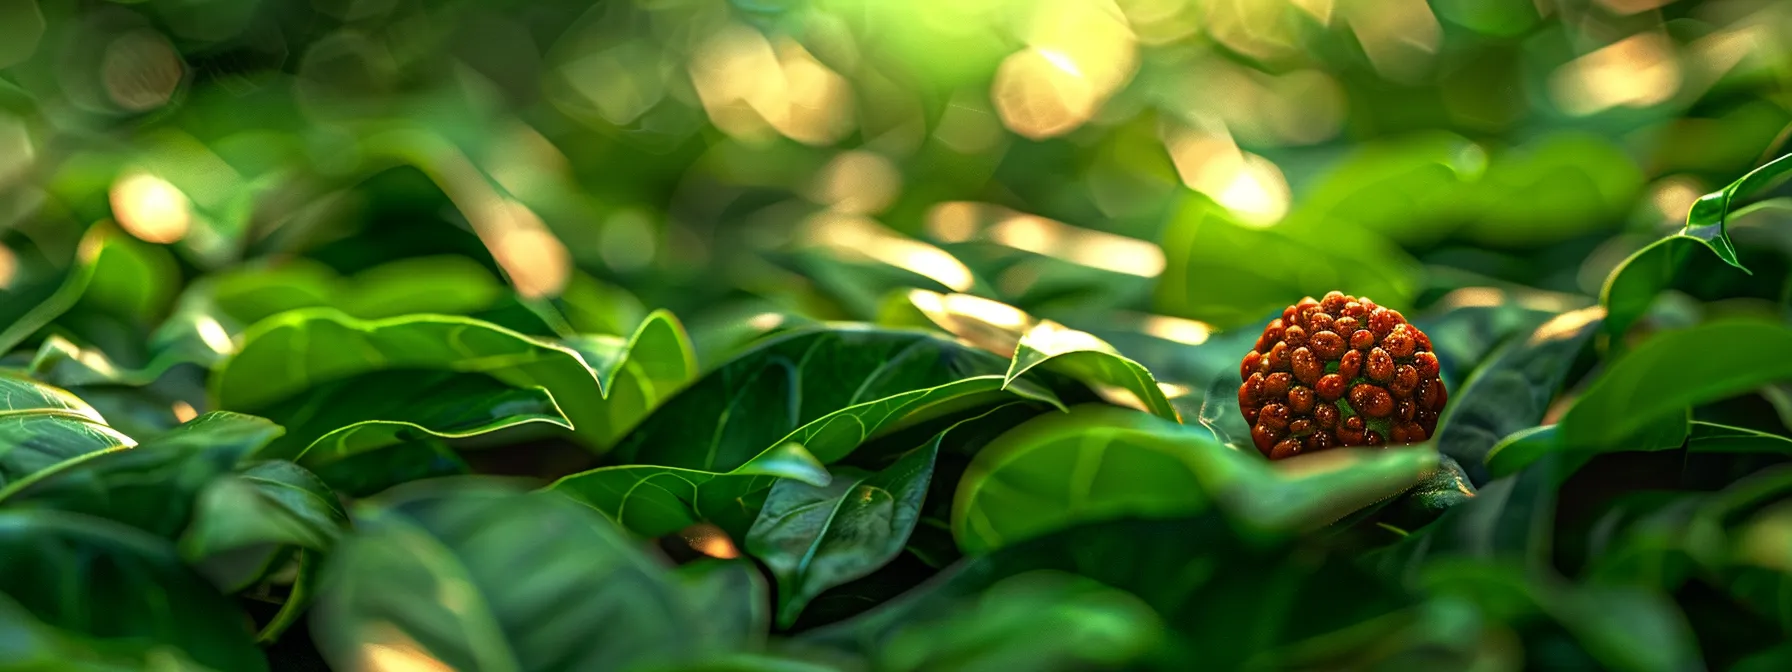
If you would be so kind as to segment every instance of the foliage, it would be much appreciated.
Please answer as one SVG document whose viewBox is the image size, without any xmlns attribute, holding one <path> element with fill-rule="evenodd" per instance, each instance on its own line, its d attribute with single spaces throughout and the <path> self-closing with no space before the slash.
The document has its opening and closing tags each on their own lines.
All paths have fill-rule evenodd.
<svg viewBox="0 0 1792 672">
<path fill-rule="evenodd" d="M 1312 669 L 1781 670 L 1792 664 L 1792 206 L 1786 197 L 1790 14 L 1767 0 L 1154 0 L 674 1 L 0 0 L 0 670 L 802 671 Z M 1339 447 L 1265 460 L 1240 409 L 1240 365 L 1282 307 L 1335 290 L 1396 309 L 1426 335 L 1449 403 L 1416 445 Z"/>
</svg>

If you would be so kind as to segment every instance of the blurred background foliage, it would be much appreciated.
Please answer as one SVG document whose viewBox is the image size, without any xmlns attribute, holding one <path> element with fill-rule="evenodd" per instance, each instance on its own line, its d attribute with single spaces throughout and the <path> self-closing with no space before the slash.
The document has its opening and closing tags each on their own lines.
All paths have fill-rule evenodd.
<svg viewBox="0 0 1792 672">
<path fill-rule="evenodd" d="M 1787 88 L 1792 7 L 1772 0 L 813 0 L 620 0 L 595 3 L 499 0 L 0 0 L 0 282 L 20 311 L 64 284 L 85 228 L 107 219 L 144 242 L 124 271 L 102 264 L 137 323 L 153 325 L 176 311 L 178 280 L 231 271 L 214 283 L 252 292 L 270 285 L 368 316 L 416 311 L 506 314 L 500 277 L 516 287 L 517 304 L 558 306 L 549 318 L 492 319 L 520 329 L 626 334 L 651 306 L 670 308 L 690 324 L 706 365 L 749 332 L 799 320 L 876 319 L 893 290 L 909 287 L 980 294 L 1107 337 L 1118 327 L 1168 344 L 1195 343 L 1307 295 L 1342 287 L 1398 308 L 1421 308 L 1460 287 L 1527 287 L 1551 311 L 1587 305 L 1620 260 L 1678 226 L 1692 200 L 1775 154 L 1792 119 Z M 438 274 L 457 288 L 417 296 L 356 299 L 355 275 L 368 271 Z M 142 366 L 157 353 L 98 328 L 81 335 L 127 366 Z"/>
</svg>

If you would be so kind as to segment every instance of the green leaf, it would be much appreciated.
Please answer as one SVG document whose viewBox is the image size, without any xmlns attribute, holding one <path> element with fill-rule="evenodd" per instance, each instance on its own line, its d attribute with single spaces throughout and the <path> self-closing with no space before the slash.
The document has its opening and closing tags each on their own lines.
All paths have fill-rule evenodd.
<svg viewBox="0 0 1792 672">
<path fill-rule="evenodd" d="M 956 669 L 1062 670 L 1115 669 L 1140 661 L 1165 638 L 1163 622 L 1148 604 L 1131 594 L 1078 575 L 1054 570 L 1034 570 L 1003 578 L 945 614 L 901 624 L 877 650 L 878 669 L 897 671 Z"/>
<path fill-rule="evenodd" d="M 682 584 L 691 601 L 704 608 L 704 617 L 698 626 L 716 641 L 749 643 L 755 645 L 763 643 L 770 628 L 769 603 L 770 599 L 763 575 L 750 559 L 706 559 L 678 566 L 672 572 L 673 578 Z"/>
<path fill-rule="evenodd" d="M 410 649 L 416 656 L 459 670 L 639 669 L 702 656 L 725 644 L 702 634 L 700 608 L 679 582 L 609 522 L 554 493 L 523 493 L 490 481 L 443 481 L 402 487 L 355 507 L 355 532 L 344 540 L 330 560 L 311 624 L 319 647 L 334 668 L 351 669 L 369 645 Z"/>
<path fill-rule="evenodd" d="M 286 545 L 321 551 L 329 550 L 348 524 L 348 515 L 334 493 L 319 478 L 295 464 L 282 461 L 262 461 L 248 465 L 237 473 L 214 481 L 201 493 L 192 522 L 181 535 L 178 545 L 184 558 L 203 566 L 206 559 L 233 551 L 265 547 L 271 554 L 275 546 Z"/>
<path fill-rule="evenodd" d="M 1541 615 L 1561 625 L 1606 670 L 1667 671 L 1703 669 L 1699 647 L 1684 616 L 1669 597 L 1646 587 L 1568 583 L 1546 569 L 1502 563 L 1477 563 L 1451 561 L 1434 564 L 1425 571 L 1426 590 L 1435 594 L 1463 596 L 1476 603 L 1487 617 L 1518 623 Z"/>
<path fill-rule="evenodd" d="M 1693 406 L 1723 399 L 1772 382 L 1792 378 L 1792 360 L 1777 355 L 1792 348 L 1792 329 L 1776 322 L 1752 319 L 1729 319 L 1705 323 L 1685 330 L 1658 333 L 1610 364 L 1560 420 L 1562 444 L 1574 450 L 1614 448 Z"/>
<path fill-rule="evenodd" d="M 1370 231 L 1326 226 L 1329 222 L 1298 228 L 1279 226 L 1254 228 L 1235 222 L 1218 206 L 1192 193 L 1165 230 L 1163 246 L 1168 262 L 1159 281 L 1155 305 L 1165 313 L 1199 319 L 1225 329 L 1246 324 L 1309 295 L 1318 296 L 1341 287 L 1358 296 L 1367 295 L 1386 307 L 1409 308 L 1418 289 L 1418 265 L 1397 247 Z"/>
<path fill-rule="evenodd" d="M 1736 247 L 1727 234 L 1727 222 L 1740 205 L 1740 201 L 1768 186 L 1792 170 L 1792 155 L 1787 155 L 1760 167 L 1722 189 L 1702 197 L 1695 202 L 1688 214 L 1687 223 L 1680 231 L 1663 238 L 1636 252 L 1617 266 L 1608 277 L 1601 293 L 1601 303 L 1608 308 L 1607 332 L 1615 335 L 1624 333 L 1648 310 L 1658 294 L 1672 285 L 1690 255 L 1703 248 L 1736 269 L 1748 273 L 1737 256 Z"/>
<path fill-rule="evenodd" d="M 1472 482 L 1487 482 L 1489 473 L 1483 465 L 1490 451 L 1502 438 L 1541 422 L 1558 393 L 1576 356 L 1598 327 L 1603 310 L 1596 307 L 1562 314 L 1542 325 L 1522 340 L 1509 341 L 1485 364 L 1474 372 L 1451 398 L 1440 424 L 1436 442 L 1440 452 L 1455 459 L 1465 468 Z"/>
<path fill-rule="evenodd" d="M 101 416 L 88 404 L 67 391 L 7 372 L 0 372 L 0 493 L 15 491 L 21 480 L 66 461 L 134 445 L 136 441 L 108 427 Z"/>
<path fill-rule="evenodd" d="M 290 424 L 292 431 L 259 453 L 261 458 L 293 460 L 312 470 L 324 470 L 344 460 L 425 437 L 464 438 L 533 423 L 572 429 L 553 397 L 543 388 L 516 388 L 482 374 L 388 370 L 319 385 L 304 394 L 266 410 L 268 417 Z"/>
<path fill-rule="evenodd" d="M 606 394 L 606 445 L 620 438 L 676 393 L 695 380 L 699 372 L 692 344 L 683 327 L 669 311 L 658 310 L 651 313 L 639 324 L 630 338 L 625 341 L 612 336 L 588 335 L 564 339 L 561 343 L 585 356 L 587 364 L 597 371 Z"/>
<path fill-rule="evenodd" d="M 1687 451 L 1695 453 L 1763 453 L 1792 455 L 1792 438 L 1751 429 L 1695 420 L 1690 423 L 1690 429 L 1686 442 Z"/>
<path fill-rule="evenodd" d="M 1018 396 L 1047 399 L 1050 393 L 1018 382 L 1001 394 L 1008 361 L 931 334 L 847 326 L 838 326 L 785 333 L 711 372 L 655 412 L 617 445 L 612 459 L 721 473 L 750 461 L 774 445 L 796 440 L 825 463 L 838 459 L 868 437 L 947 412 Z"/>
<path fill-rule="evenodd" d="M 649 537 L 661 536 L 706 520 L 715 523 L 736 538 L 751 526 L 766 491 L 779 479 L 792 479 L 822 488 L 830 483 L 831 475 L 818 459 L 797 443 L 780 443 L 747 463 L 725 473 L 654 465 L 626 465 L 603 467 L 564 477 L 547 487 L 597 510 L 632 532 Z"/>
<path fill-rule="evenodd" d="M 282 428 L 262 418 L 226 412 L 210 412 L 132 448 L 76 459 L 43 471 L 0 492 L 0 500 L 10 507 L 48 508 L 86 514 L 121 522 L 164 538 L 174 538 L 189 525 L 198 495 L 245 457 L 283 432 Z"/>
<path fill-rule="evenodd" d="M 420 315 L 365 322 L 331 310 L 304 310 L 285 313 L 257 324 L 244 334 L 242 349 L 215 370 L 210 385 L 218 407 L 248 411 L 266 410 L 318 385 L 378 371 L 402 369 L 482 373 L 517 388 L 546 388 L 575 427 L 576 435 L 592 448 L 601 448 L 609 438 L 608 419 L 597 377 L 573 350 L 467 318 Z"/>
<path fill-rule="evenodd" d="M 1365 559 L 1385 576 L 1397 578 L 1412 586 L 1419 583 L 1427 565 L 1449 557 L 1505 562 L 1514 561 L 1532 567 L 1544 567 L 1551 561 L 1558 487 L 1579 465 L 1562 455 L 1550 454 L 1514 475 L 1500 478 L 1481 486 L 1473 498 L 1448 509 L 1436 521 L 1408 535 L 1395 544 L 1370 553 Z"/>
<path fill-rule="evenodd" d="M 61 336 L 52 334 L 43 340 L 28 367 L 29 374 L 33 377 L 57 386 L 107 385 L 140 386 L 149 384 L 178 362 L 171 358 L 158 358 L 143 367 L 134 369 L 117 365 L 101 350 L 94 348 L 84 348 Z"/>
<path fill-rule="evenodd" d="M 1373 450 L 1335 449 L 1273 463 L 1211 440 L 1207 432 L 1128 409 L 1091 404 L 1036 418 L 1006 433 L 977 455 L 961 480 L 952 515 L 953 534 L 966 554 L 982 553 L 1079 522 L 1122 517 L 1168 517 L 1194 514 L 1213 502 L 1244 527 L 1260 534 L 1280 534 L 1324 525 L 1371 504 L 1397 495 L 1434 473 L 1440 460 L 1430 445 Z"/>
<path fill-rule="evenodd" d="M 175 672 L 211 672 L 186 657 L 178 648 L 163 644 L 122 641 L 110 642 L 90 639 L 43 623 L 6 595 L 0 593 L 0 643 L 0 669 L 9 672 L 125 672 L 148 670 Z"/>
<path fill-rule="evenodd" d="M 76 245 L 73 258 L 61 267 L 49 270 L 40 282 L 8 282 L 8 288 L 0 297 L 0 324 L 7 325 L 0 329 L 0 353 L 9 352 L 72 307 L 86 290 L 93 276 L 96 264 L 107 246 L 122 234 L 109 225 L 97 225 L 89 228 Z"/>
<path fill-rule="evenodd" d="M 1068 329 L 1048 319 L 1029 329 L 1018 343 L 1006 379 L 1009 384 L 1036 367 L 1055 371 L 1093 386 L 1111 401 L 1143 410 L 1172 421 L 1180 421 L 1180 417 L 1160 388 L 1156 379 L 1140 364 L 1122 355 L 1109 344 L 1085 332 Z"/>
<path fill-rule="evenodd" d="M 266 663 L 236 605 L 215 591 L 205 580 L 185 566 L 168 543 L 128 526 L 81 514 L 47 510 L 0 510 L 0 591 L 47 625 L 113 645 L 128 647 L 163 646 L 174 648 L 193 661 L 216 670 L 266 670 Z M 72 567 L 83 568 L 79 580 L 69 580 Z"/>
<path fill-rule="evenodd" d="M 850 620 L 805 633 L 799 641 L 850 651 L 882 655 L 905 625 L 943 618 L 1007 578 L 1041 570 L 1069 572 L 1127 592 L 1147 604 L 1174 633 L 1152 659 L 1154 669 L 1238 669 L 1250 660 L 1323 635 L 1335 638 L 1343 631 L 1365 645 L 1386 632 L 1386 617 L 1406 599 L 1342 558 L 1328 557 L 1321 549 L 1256 542 L 1240 535 L 1215 511 L 1197 517 L 1171 520 L 1117 520 L 1077 525 L 960 562 L 920 588 Z"/>
<path fill-rule="evenodd" d="M 804 606 L 823 591 L 870 574 L 902 552 L 920 517 L 942 442 L 961 424 L 979 422 L 987 414 L 959 422 L 933 436 L 928 442 L 905 453 L 888 466 L 875 472 L 844 468 L 835 471 L 833 480 L 822 488 L 795 480 L 782 480 L 773 485 L 756 520 L 746 536 L 746 550 L 766 564 L 778 582 L 778 621 L 781 628 L 793 625 Z"/>
</svg>

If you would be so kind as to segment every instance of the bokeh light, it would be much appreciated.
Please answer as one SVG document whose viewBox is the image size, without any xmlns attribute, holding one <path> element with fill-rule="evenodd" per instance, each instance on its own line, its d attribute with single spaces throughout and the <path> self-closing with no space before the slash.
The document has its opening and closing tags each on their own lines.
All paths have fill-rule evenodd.
<svg viewBox="0 0 1792 672">
<path fill-rule="evenodd" d="M 192 214 L 191 203 L 186 194 L 164 179 L 146 172 L 133 172 L 121 176 L 112 186 L 110 193 L 111 210 L 119 225 L 133 236 L 152 243 L 173 243 L 186 237 L 191 226 Z"/>
</svg>

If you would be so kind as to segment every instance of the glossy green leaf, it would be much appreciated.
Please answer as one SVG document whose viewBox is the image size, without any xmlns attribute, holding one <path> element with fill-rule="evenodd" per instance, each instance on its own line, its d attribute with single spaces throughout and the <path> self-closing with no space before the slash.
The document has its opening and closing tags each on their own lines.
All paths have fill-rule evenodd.
<svg viewBox="0 0 1792 672">
<path fill-rule="evenodd" d="M 599 511 L 622 526 L 642 536 L 661 536 L 703 521 L 713 522 L 733 535 L 744 534 L 757 515 L 765 493 L 779 479 L 792 479 L 823 488 L 831 482 L 831 475 L 816 457 L 796 443 L 784 443 L 769 449 L 746 464 L 724 473 L 653 465 L 624 465 L 599 468 L 561 478 L 548 488 Z"/>
<path fill-rule="evenodd" d="M 238 462 L 279 435 L 284 430 L 266 419 L 227 412 L 210 412 L 132 448 L 76 459 L 39 472 L 0 493 L 0 500 L 10 507 L 51 508 L 111 519 L 171 540 L 181 533 L 192 518 L 196 500 L 207 487 L 234 468 Z"/>
<path fill-rule="evenodd" d="M 1611 272 L 1601 292 L 1601 301 L 1609 310 L 1607 332 L 1621 335 L 1645 313 L 1661 291 L 1671 286 L 1690 255 L 1703 248 L 1738 270 L 1748 272 L 1738 258 L 1735 246 L 1727 233 L 1727 223 L 1745 199 L 1792 171 L 1792 155 L 1781 157 L 1752 171 L 1723 189 L 1706 195 L 1695 201 L 1681 230 L 1657 241 L 1633 254 Z"/>
<path fill-rule="evenodd" d="M 1486 482 L 1489 477 L 1484 462 L 1489 452 L 1502 438 L 1541 422 L 1561 388 L 1573 361 L 1599 326 L 1603 310 L 1595 307 L 1562 314 L 1542 325 L 1521 340 L 1511 340 L 1470 376 L 1452 395 L 1441 420 L 1436 441 L 1439 451 L 1461 463 L 1473 482 Z"/>
<path fill-rule="evenodd" d="M 258 454 L 262 458 L 291 460 L 313 469 L 323 469 L 346 459 L 421 438 L 464 438 L 534 423 L 566 429 L 572 429 L 553 397 L 543 388 L 518 388 L 481 374 L 394 370 L 370 373 L 316 386 L 301 396 L 266 410 L 268 417 L 290 424 L 290 432 Z"/>
<path fill-rule="evenodd" d="M 1012 383 L 1034 369 L 1056 372 L 1090 386 L 1109 402 L 1145 410 L 1172 420 L 1181 420 L 1150 370 L 1121 354 L 1115 347 L 1089 333 L 1068 328 L 1056 322 L 1038 319 L 1006 304 L 966 294 L 944 294 L 918 289 L 890 296 L 885 318 L 893 324 L 932 325 L 992 353 L 1013 355 L 1005 378 Z"/>
<path fill-rule="evenodd" d="M 612 457 L 620 461 L 720 472 L 745 464 L 771 447 L 789 441 L 797 441 L 825 463 L 836 460 L 865 439 L 921 419 L 1016 396 L 1047 399 L 1051 393 L 1019 381 L 1002 392 L 1007 360 L 930 334 L 846 326 L 796 331 L 776 337 L 703 377 L 657 411 L 617 445 Z"/>
<path fill-rule="evenodd" d="M 63 462 L 137 444 L 132 439 L 108 427 L 98 413 L 85 402 L 66 391 L 17 375 L 0 372 L 0 422 L 0 487 L 7 491 L 15 490 L 21 480 Z"/>
<path fill-rule="evenodd" d="M 1751 429 L 1695 420 L 1690 423 L 1690 429 L 1685 445 L 1689 452 L 1736 453 L 1763 453 L 1792 455 L 1792 438 Z"/>
<path fill-rule="evenodd" d="M 1792 361 L 1776 355 L 1792 347 L 1792 329 L 1775 322 L 1752 319 L 1726 319 L 1683 330 L 1657 334 L 1616 360 L 1596 380 L 1560 420 L 1562 442 L 1573 449 L 1616 446 L 1669 416 L 1685 413 L 1685 409 L 1745 392 L 1767 383 L 1792 378 Z"/>
<path fill-rule="evenodd" d="M 1084 521 L 1126 517 L 1171 517 L 1199 512 L 1212 502 L 1252 531 L 1274 534 L 1324 525 L 1371 504 L 1398 495 L 1437 470 L 1438 454 L 1428 445 L 1371 450 L 1338 449 L 1272 463 L 1218 443 L 1202 430 L 1123 408 L 1095 404 L 1037 418 L 1006 433 L 977 455 L 961 480 L 951 516 L 954 536 L 967 554 L 977 554 Z"/>
<path fill-rule="evenodd" d="M 778 582 L 778 620 L 781 627 L 791 627 L 804 606 L 821 592 L 872 573 L 901 553 L 920 519 L 941 445 L 960 424 L 980 422 L 988 414 L 954 424 L 922 445 L 903 454 L 890 465 L 874 472 L 847 468 L 837 469 L 828 485 L 820 487 L 793 480 L 781 480 L 772 486 L 757 519 L 746 535 L 746 550 L 766 564 Z"/>
<path fill-rule="evenodd" d="M 565 339 L 560 343 L 584 355 L 588 365 L 598 372 L 605 392 L 606 423 L 605 427 L 606 445 L 620 438 L 676 393 L 696 379 L 699 371 L 690 339 L 683 327 L 670 312 L 659 310 L 649 314 L 626 341 L 612 336 L 588 335 Z"/>
<path fill-rule="evenodd" d="M 266 409 L 321 384 L 390 369 L 416 369 L 485 374 L 518 388 L 547 388 L 588 446 L 600 446 L 607 438 L 605 409 L 596 377 L 575 351 L 474 320 L 444 316 L 411 316 L 368 322 L 325 309 L 288 312 L 257 324 L 244 334 L 242 349 L 214 372 L 210 387 L 219 407 L 249 411 Z"/>
<path fill-rule="evenodd" d="M 406 646 L 456 670 L 639 669 L 702 655 L 725 643 L 699 635 L 700 608 L 671 575 L 607 520 L 553 493 L 522 493 L 489 481 L 446 481 L 405 487 L 355 507 L 355 529 L 332 556 L 311 623 L 321 650 L 336 668 L 353 667 L 367 645 Z"/>
<path fill-rule="evenodd" d="M 103 642 L 117 642 L 126 647 L 166 646 L 179 651 L 188 659 L 215 670 L 267 670 L 267 665 L 237 607 L 184 565 L 168 543 L 128 526 L 81 514 L 47 510 L 0 510 L 0 591 L 45 624 Z M 68 581 L 70 567 L 84 567 L 80 581 Z"/>
<path fill-rule="evenodd" d="M 1085 332 L 1068 329 L 1054 322 L 1044 320 L 1026 332 L 1017 345 L 1007 378 L 1010 383 L 1036 367 L 1056 371 L 1093 386 L 1106 397 L 1119 397 L 1128 406 L 1135 407 L 1171 421 L 1181 421 L 1178 413 L 1165 396 L 1156 379 L 1140 364 L 1122 355 L 1110 345 Z"/>
</svg>

